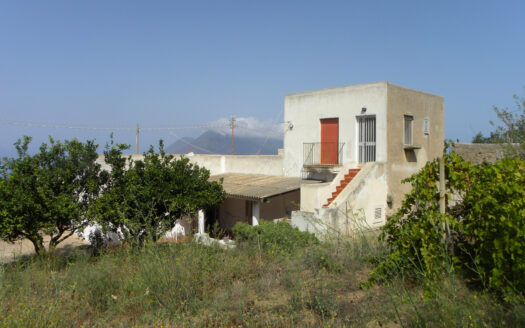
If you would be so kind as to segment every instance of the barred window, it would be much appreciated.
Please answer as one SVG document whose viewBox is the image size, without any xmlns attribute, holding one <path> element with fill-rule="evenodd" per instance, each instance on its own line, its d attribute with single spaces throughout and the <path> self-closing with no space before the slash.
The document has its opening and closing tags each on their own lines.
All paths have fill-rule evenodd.
<svg viewBox="0 0 525 328">
<path fill-rule="evenodd" d="M 405 115 L 404 118 L 404 144 L 407 145 L 412 145 L 412 130 L 413 116 L 407 115 Z"/>
</svg>

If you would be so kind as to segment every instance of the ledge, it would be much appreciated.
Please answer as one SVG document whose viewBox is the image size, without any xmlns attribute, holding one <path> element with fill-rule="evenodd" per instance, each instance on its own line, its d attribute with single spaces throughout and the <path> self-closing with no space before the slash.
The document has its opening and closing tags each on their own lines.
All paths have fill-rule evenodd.
<svg viewBox="0 0 525 328">
<path fill-rule="evenodd" d="M 421 146 L 409 145 L 404 145 L 403 148 L 405 150 L 414 150 L 423 148 Z"/>
</svg>

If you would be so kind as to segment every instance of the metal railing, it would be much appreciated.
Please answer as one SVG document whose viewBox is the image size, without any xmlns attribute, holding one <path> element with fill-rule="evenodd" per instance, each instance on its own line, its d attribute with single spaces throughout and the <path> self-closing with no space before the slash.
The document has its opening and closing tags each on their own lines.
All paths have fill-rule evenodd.
<svg viewBox="0 0 525 328">
<path fill-rule="evenodd" d="M 342 165 L 342 159 L 343 149 L 344 143 L 328 142 L 316 142 L 312 143 L 303 143 L 303 166 L 330 165 Z"/>
</svg>

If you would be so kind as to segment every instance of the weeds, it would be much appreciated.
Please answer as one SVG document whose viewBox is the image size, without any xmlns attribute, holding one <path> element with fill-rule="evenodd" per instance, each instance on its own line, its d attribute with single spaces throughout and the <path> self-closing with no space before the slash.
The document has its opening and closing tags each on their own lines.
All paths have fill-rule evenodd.
<svg viewBox="0 0 525 328">
<path fill-rule="evenodd" d="M 375 235 L 360 234 L 350 238 L 336 237 L 297 248 L 285 256 L 276 256 L 262 248 L 260 243 L 247 243 L 236 249 L 224 250 L 214 247 L 206 247 L 192 242 L 151 244 L 139 250 L 122 248 L 106 251 L 95 257 L 89 250 L 76 252 L 68 257 L 29 258 L 0 266 L 0 327 L 69 327 L 73 326 L 106 327 L 158 326 L 171 327 L 360 327 L 380 326 L 399 327 L 459 327 L 524 326 L 525 322 L 523 305 L 501 303 L 490 294 L 468 289 L 465 283 L 452 272 L 440 280 L 432 280 L 430 289 L 423 283 L 414 283 L 400 275 L 394 278 L 387 284 L 363 290 L 358 287 L 366 281 L 372 266 L 368 260 L 381 255 L 381 246 L 375 239 Z"/>
</svg>

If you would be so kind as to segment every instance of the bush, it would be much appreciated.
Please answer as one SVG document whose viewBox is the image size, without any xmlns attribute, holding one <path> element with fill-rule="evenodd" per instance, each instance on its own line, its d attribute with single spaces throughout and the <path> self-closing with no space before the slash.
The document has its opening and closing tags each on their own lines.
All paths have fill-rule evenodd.
<svg viewBox="0 0 525 328">
<path fill-rule="evenodd" d="M 484 164 L 473 166 L 454 153 L 444 154 L 447 192 L 447 201 L 446 214 L 439 214 L 439 193 L 437 184 L 439 172 L 437 160 L 430 162 L 418 173 L 405 180 L 412 184 L 412 190 L 406 197 L 400 209 L 382 229 L 380 239 L 385 240 L 389 248 L 389 253 L 376 267 L 368 282 L 390 279 L 397 274 L 407 274 L 416 278 L 433 279 L 446 270 L 458 270 L 472 281 L 477 281 L 484 287 L 509 295 L 520 295 L 525 289 L 525 220 L 525 163 L 518 158 L 501 160 L 492 165 Z M 445 223 L 450 227 L 448 238 L 445 238 Z"/>
<path fill-rule="evenodd" d="M 233 228 L 234 235 L 237 241 L 247 243 L 254 245 L 259 245 L 264 250 L 274 254 L 282 254 L 280 255 L 290 254 L 299 248 L 303 248 L 313 243 L 317 243 L 318 239 L 312 234 L 308 232 L 302 232 L 292 226 L 287 222 L 283 221 L 273 222 L 261 220 L 260 225 L 256 226 L 252 226 L 242 222 L 238 222 Z"/>
<path fill-rule="evenodd" d="M 111 170 L 106 176 L 107 181 L 100 196 L 91 208 L 91 213 L 105 230 L 120 230 L 125 240 L 131 245 L 141 247 L 148 241 L 155 242 L 163 235 L 174 227 L 176 220 L 193 214 L 200 210 L 216 206 L 223 202 L 226 196 L 220 183 L 209 181 L 209 171 L 191 163 L 187 157 L 176 158 L 172 155 L 165 154 L 161 139 L 158 153 L 151 147 L 144 155 L 143 161 L 122 157 L 122 151 L 127 145 L 108 146 L 105 152 L 105 162 L 110 166 Z"/>
</svg>

